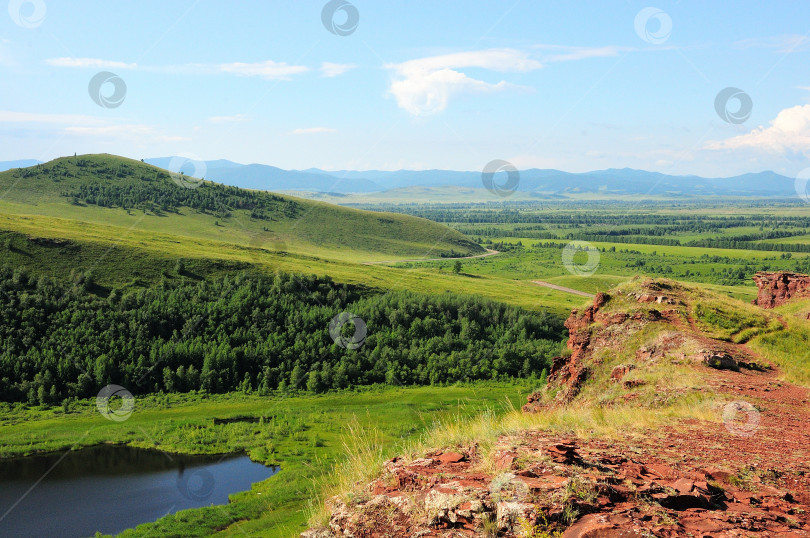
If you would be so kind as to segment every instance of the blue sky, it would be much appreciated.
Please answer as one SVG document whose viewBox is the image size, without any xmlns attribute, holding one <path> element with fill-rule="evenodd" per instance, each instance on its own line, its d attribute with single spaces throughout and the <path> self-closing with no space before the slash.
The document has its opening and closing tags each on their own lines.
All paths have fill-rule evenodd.
<svg viewBox="0 0 810 538">
<path fill-rule="evenodd" d="M 249 2 L 195 0 L 121 2 L 36 0 L 11 0 L 0 14 L 0 160 L 106 152 L 137 158 L 178 155 L 269 164 L 285 168 L 479 170 L 492 159 L 505 159 L 519 168 L 540 167 L 577 171 L 629 167 L 672 173 L 720 176 L 771 169 L 791 176 L 810 166 L 810 2 L 601 2 L 357 0 L 335 11 L 336 34 L 322 23 L 325 1 Z M 723 120 L 715 107 L 716 95 L 730 86 L 751 97 L 750 116 L 734 98 L 727 105 L 732 121 Z M 100 71 L 118 77 L 102 85 L 94 101 L 87 86 Z M 119 106 L 103 106 L 121 80 L 126 88 Z M 353 9 L 359 18 L 356 27 L 341 31 Z"/>
</svg>

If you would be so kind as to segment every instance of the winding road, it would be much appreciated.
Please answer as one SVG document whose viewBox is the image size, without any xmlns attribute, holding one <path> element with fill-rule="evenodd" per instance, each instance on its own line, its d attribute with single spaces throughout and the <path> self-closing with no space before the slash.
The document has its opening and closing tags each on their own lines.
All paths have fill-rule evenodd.
<svg viewBox="0 0 810 538">
<path fill-rule="evenodd" d="M 585 292 L 578 290 L 557 285 L 543 281 L 537 280 L 530 281 L 534 284 L 556 290 L 573 294 L 584 297 L 592 298 L 596 295 Z"/>
<path fill-rule="evenodd" d="M 417 262 L 440 261 L 449 261 L 469 259 L 482 258 L 499 254 L 501 252 L 486 248 L 487 252 L 483 254 L 475 255 L 464 257 L 458 257 L 452 258 L 448 257 L 440 258 L 429 258 L 409 259 L 389 260 L 369 262 L 364 262 L 365 265 L 373 265 L 395 263 Z"/>
<path fill-rule="evenodd" d="M 364 265 L 375 265 L 397 263 L 419 262 L 440 261 L 449 261 L 481 258 L 500 254 L 500 252 L 492 249 L 486 249 L 487 253 L 457 258 L 430 258 L 408 259 L 390 260 L 367 262 L 363 262 Z M 589 293 L 539 280 L 531 280 L 533 284 L 549 288 L 555 290 L 593 299 L 594 295 Z"/>
</svg>

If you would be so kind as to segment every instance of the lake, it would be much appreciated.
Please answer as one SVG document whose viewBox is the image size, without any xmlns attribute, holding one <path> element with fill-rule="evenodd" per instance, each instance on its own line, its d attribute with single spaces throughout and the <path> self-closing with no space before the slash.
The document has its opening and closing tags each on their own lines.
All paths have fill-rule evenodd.
<svg viewBox="0 0 810 538">
<path fill-rule="evenodd" d="M 5 460 L 0 460 L 0 536 L 27 537 L 58 536 L 66 538 L 91 536 L 97 531 L 112 534 L 184 509 L 228 503 L 228 494 L 251 489 L 251 484 L 267 479 L 279 470 L 253 462 L 244 454 L 217 456 L 195 456 L 170 454 L 157 451 L 120 446 L 97 446 L 78 451 Z"/>
</svg>

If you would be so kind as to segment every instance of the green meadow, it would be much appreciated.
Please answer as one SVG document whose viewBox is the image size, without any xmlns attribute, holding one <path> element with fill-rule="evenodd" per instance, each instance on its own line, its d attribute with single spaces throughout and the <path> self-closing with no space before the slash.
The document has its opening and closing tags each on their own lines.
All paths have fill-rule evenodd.
<svg viewBox="0 0 810 538">
<path fill-rule="evenodd" d="M 241 393 L 148 395 L 136 398 L 134 412 L 123 422 L 108 421 L 96 410 L 96 399 L 76 401 L 66 409 L 60 407 L 44 408 L 0 403 L 0 428 L 3 434 L 0 456 L 5 458 L 40 452 L 61 452 L 104 443 L 121 444 L 178 453 L 248 453 L 253 461 L 280 466 L 279 472 L 245 492 L 233 494 L 229 505 L 183 511 L 123 533 L 122 537 L 161 536 L 206 536 L 216 533 L 223 536 L 260 535 L 271 537 L 289 537 L 304 531 L 311 511 L 323 501 L 321 493 L 337 483 L 336 466 L 341 464 L 347 448 L 359 437 L 374 443 L 379 457 L 391 456 L 416 441 L 439 420 L 463 420 L 488 411 L 500 414 L 522 404 L 526 393 L 535 388 L 529 380 L 515 383 L 493 382 L 427 387 L 376 387 L 317 395 L 293 393 L 262 396 Z M 259 419 L 216 424 L 214 419 Z"/>
</svg>

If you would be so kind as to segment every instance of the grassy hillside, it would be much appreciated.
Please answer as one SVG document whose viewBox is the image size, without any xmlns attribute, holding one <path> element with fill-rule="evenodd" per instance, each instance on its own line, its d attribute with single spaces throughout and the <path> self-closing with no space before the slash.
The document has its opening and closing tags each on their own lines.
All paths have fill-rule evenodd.
<svg viewBox="0 0 810 538">
<path fill-rule="evenodd" d="M 784 378 L 788 381 L 810 387 L 810 357 L 807 352 L 810 341 L 810 299 L 797 298 L 773 310 L 782 317 L 782 323 L 778 330 L 758 335 L 749 342 L 750 347 L 774 361 L 784 373 Z"/>
<path fill-rule="evenodd" d="M 62 158 L 37 166 L 0 173 L 1 210 L 5 213 L 49 216 L 97 224 L 136 227 L 140 230 L 171 231 L 181 236 L 218 240 L 234 244 L 272 246 L 271 250 L 285 250 L 296 253 L 316 254 L 324 249 L 338 251 L 343 258 L 353 255 L 370 260 L 394 257 L 433 257 L 483 253 L 480 247 L 457 232 L 428 220 L 392 214 L 356 210 L 258 191 L 251 191 L 172 174 L 148 164 L 110 155 L 86 155 Z"/>
<path fill-rule="evenodd" d="M 429 293 L 470 293 L 535 310 L 546 308 L 565 314 L 577 301 L 576 296 L 515 280 L 509 276 L 452 274 L 449 262 L 435 262 L 429 269 L 365 265 L 369 262 L 483 253 L 483 249 L 456 231 L 428 220 L 399 214 L 355 210 L 273 194 L 232 188 L 206 182 L 193 189 L 183 188 L 163 170 L 136 161 L 105 155 L 64 158 L 34 167 L 0 172 L 0 251 L 6 264 L 62 279 L 74 272 L 91 272 L 100 292 L 124 286 L 147 286 L 177 276 L 172 269 L 180 261 L 195 278 L 205 278 L 255 267 L 268 274 L 278 270 L 331 276 L 334 280 L 381 290 L 406 290 Z M 193 181 L 188 178 L 175 177 L 180 184 Z M 437 272 L 436 264 L 447 266 Z"/>
</svg>

